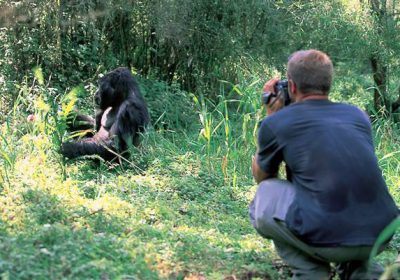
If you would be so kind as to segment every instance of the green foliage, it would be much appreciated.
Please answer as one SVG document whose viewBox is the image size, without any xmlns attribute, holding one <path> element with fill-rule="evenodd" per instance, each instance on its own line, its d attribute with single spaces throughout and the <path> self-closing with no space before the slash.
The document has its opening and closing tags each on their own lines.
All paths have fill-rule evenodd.
<svg viewBox="0 0 400 280">
<path fill-rule="evenodd" d="M 263 82 L 268 78 L 277 75 L 284 76 L 287 56 L 297 49 L 318 48 L 329 53 L 335 65 L 336 77 L 331 96 L 335 100 L 355 104 L 363 108 L 370 108 L 374 83 L 368 61 L 371 54 L 379 53 L 389 68 L 388 88 L 392 101 L 397 97 L 399 64 L 398 4 L 390 0 L 384 26 L 367 6 L 361 6 L 358 1 L 224 1 L 220 0 L 188 1 L 179 0 L 167 1 L 39 1 L 1 1 L 0 56 L 0 246 L 0 277 L 7 279 L 49 278 L 54 279 L 198 279 L 249 278 L 284 279 L 286 274 L 276 270 L 276 256 L 270 242 L 260 237 L 252 228 L 248 220 L 247 207 L 256 189 L 250 170 L 251 156 L 255 153 L 258 122 L 264 117 L 259 97 Z M 92 97 L 98 75 L 118 66 L 128 66 L 137 71 L 140 86 L 150 110 L 153 127 L 144 135 L 141 147 L 133 149 L 129 161 L 120 166 L 82 161 L 65 162 L 58 152 L 61 142 L 65 140 L 66 120 L 76 107 L 91 114 L 93 110 Z M 399 202 L 400 168 L 400 128 L 393 113 L 390 119 L 372 119 L 378 160 L 391 193 Z M 391 263 L 400 247 L 398 232 L 387 250 L 377 257 L 382 264 Z"/>
<path fill-rule="evenodd" d="M 160 129 L 178 130 L 187 129 L 191 127 L 197 118 L 193 113 L 195 109 L 192 100 L 192 96 L 186 92 L 180 90 L 178 85 L 174 84 L 170 86 L 164 82 L 148 79 L 138 76 L 137 79 L 142 93 L 150 110 L 150 114 L 153 126 Z"/>
<path fill-rule="evenodd" d="M 387 13 L 383 19 L 377 19 L 368 4 L 362 5 L 357 0 L 343 1 L 242 1 L 229 2 L 220 0 L 186 1 L 181 0 L 167 1 L 95 1 L 73 2 L 40 0 L 36 1 L 4 1 L 0 4 L 4 10 L 0 35 L 2 42 L 0 79 L 3 104 L 13 104 L 17 96 L 12 96 L 14 84 L 39 64 L 45 72 L 44 77 L 50 77 L 49 82 L 54 88 L 65 89 L 67 84 L 74 85 L 93 79 L 98 74 L 119 66 L 134 67 L 144 77 L 156 77 L 170 84 L 177 83 L 190 91 L 202 90 L 206 97 L 214 99 L 218 97 L 219 80 L 226 80 L 236 84 L 240 78 L 240 68 L 254 59 L 273 65 L 283 72 L 283 67 L 289 54 L 298 49 L 317 48 L 329 53 L 335 62 L 351 62 L 351 67 L 370 73 L 368 59 L 377 52 L 384 62 L 390 66 L 390 73 L 397 73 L 399 52 L 397 27 L 398 23 L 398 6 L 396 1 L 387 1 Z M 397 83 L 391 94 L 397 95 Z M 391 75 L 389 80 L 397 80 Z"/>
<path fill-rule="evenodd" d="M 264 241 L 252 228 L 248 221 L 247 205 L 254 189 L 249 173 L 248 165 L 244 160 L 234 163 L 233 159 L 253 151 L 250 143 L 244 152 L 234 151 L 235 141 L 227 131 L 236 126 L 227 106 L 238 103 L 220 95 L 220 103 L 214 104 L 212 113 L 220 125 L 213 131 L 210 154 L 204 155 L 205 145 L 198 141 L 200 126 L 198 115 L 188 110 L 201 110 L 184 92 L 160 82 L 141 80 L 144 93 L 149 99 L 148 105 L 159 104 L 161 108 L 155 107 L 161 115 L 158 128 L 150 130 L 144 137 L 141 148 L 134 151 L 131 160 L 137 168 L 127 164 L 120 166 L 75 161 L 66 165 L 57 164 L 61 156 L 57 155 L 58 133 L 63 137 L 64 117 L 71 109 L 80 89 L 73 90 L 64 96 L 56 95 L 56 102 L 47 93 L 52 90 L 45 85 L 33 84 L 36 93 L 35 103 L 32 107 L 35 117 L 32 127 L 22 132 L 5 129 L 7 139 L 20 136 L 20 140 L 13 143 L 15 162 L 9 166 L 0 165 L 1 175 L 6 169 L 11 175 L 7 180 L 1 176 L 0 208 L 5 210 L 0 215 L 0 269 L 2 276 L 14 279 L 29 278 L 111 278 L 162 279 L 206 276 L 216 280 L 231 275 L 275 275 L 269 260 L 273 256 L 269 251 L 269 243 Z M 26 120 L 16 116 L 9 121 L 16 125 Z M 253 142 L 252 138 L 240 137 L 240 143 Z M 153 92 L 165 102 L 160 103 L 158 98 L 151 99 Z M 55 103 L 63 104 L 60 111 L 54 108 Z M 251 108 L 243 104 L 237 109 Z M 20 106 L 27 106 L 23 101 Z"/>
<path fill-rule="evenodd" d="M 141 147 L 134 150 L 130 161 L 134 164 L 110 165 L 105 163 L 95 164 L 89 161 L 75 161 L 61 166 L 54 135 L 63 131 L 64 119 L 76 101 L 76 96 L 86 96 L 83 87 L 79 87 L 64 95 L 48 94 L 52 90 L 46 85 L 33 84 L 30 92 L 35 92 L 34 105 L 29 104 L 22 93 L 15 113 L 28 106 L 35 112 L 35 122 L 23 130 L 14 129 L 26 121 L 17 114 L 11 116 L 2 126 L 4 139 L 0 146 L 13 163 L 7 165 L 4 157 L 0 159 L 0 208 L 5 210 L 0 213 L 0 269 L 2 276 L 12 279 L 39 278 L 56 278 L 77 279 L 98 278 L 175 279 L 205 277 L 210 279 L 258 277 L 285 280 L 285 271 L 276 272 L 275 254 L 270 243 L 255 232 L 248 221 L 247 207 L 256 189 L 250 173 L 250 160 L 254 153 L 257 124 L 264 114 L 260 107 L 259 89 L 262 85 L 262 79 L 244 71 L 239 85 L 222 85 L 215 102 L 206 97 L 192 98 L 177 88 L 158 81 L 139 79 L 153 114 L 160 114 L 156 127 L 144 135 Z M 378 158 L 391 192 L 398 201 L 399 182 L 398 129 L 387 121 L 379 120 L 374 123 Z M 340 93 L 346 91 L 347 101 L 362 105 L 368 81 L 345 69 L 338 78 L 332 93 L 335 100 L 342 97 Z M 377 258 L 384 264 L 391 262 L 400 245 L 396 234 L 388 250 Z M 55 103 L 63 104 L 60 111 L 54 108 Z M 276 70 L 267 70 L 270 74 Z"/>
<path fill-rule="evenodd" d="M 375 243 L 371 252 L 370 258 L 370 262 L 372 262 L 372 259 L 376 256 L 379 251 L 380 247 L 381 247 L 393 236 L 396 231 L 400 226 L 400 219 L 395 219 L 397 220 L 392 221 L 381 233 L 377 239 Z"/>
</svg>

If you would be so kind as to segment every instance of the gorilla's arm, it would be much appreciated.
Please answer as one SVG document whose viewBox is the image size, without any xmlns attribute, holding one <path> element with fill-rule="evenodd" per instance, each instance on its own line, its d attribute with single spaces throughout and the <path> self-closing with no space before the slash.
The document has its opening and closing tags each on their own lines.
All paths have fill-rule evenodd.
<svg viewBox="0 0 400 280">
<path fill-rule="evenodd" d="M 136 98 L 131 98 L 133 99 L 128 100 L 122 104 L 117 116 L 116 122 L 113 125 L 110 131 L 110 135 L 115 137 L 117 143 L 118 150 L 123 151 L 127 149 L 132 145 L 137 146 L 139 142 L 139 133 L 143 132 L 146 126 L 149 122 L 149 116 L 147 108 L 143 102 L 139 102 Z"/>
</svg>

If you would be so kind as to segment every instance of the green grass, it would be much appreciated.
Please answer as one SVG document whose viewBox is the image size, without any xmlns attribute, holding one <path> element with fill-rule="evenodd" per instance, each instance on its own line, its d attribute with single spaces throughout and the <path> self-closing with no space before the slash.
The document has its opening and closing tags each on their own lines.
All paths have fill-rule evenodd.
<svg viewBox="0 0 400 280">
<path fill-rule="evenodd" d="M 253 272 L 272 275 L 269 244 L 257 235 L 248 223 L 247 208 L 254 186 L 243 186 L 239 189 L 232 189 L 224 184 L 223 178 L 216 172 L 207 168 L 203 158 L 191 150 L 190 141 L 175 142 L 153 132 L 146 140 L 147 150 L 138 163 L 145 171 L 141 172 L 127 167 L 96 165 L 90 162 L 67 163 L 67 179 L 63 181 L 60 170 L 51 158 L 58 156 L 52 153 L 46 154 L 48 142 L 41 147 L 31 139 L 20 139 L 35 148 L 28 154 L 20 154 L 10 177 L 11 184 L 2 181 L 2 193 L 0 197 L 1 221 L 0 270 L 11 279 L 20 278 L 117 278 L 151 279 L 166 278 L 178 278 L 189 275 L 205 275 L 219 279 L 226 275 Z"/>
<path fill-rule="evenodd" d="M 271 242 L 260 237 L 251 226 L 248 217 L 247 207 L 256 189 L 250 170 L 251 157 L 255 150 L 256 125 L 263 115 L 259 102 L 259 90 L 263 82 L 256 78 L 246 78 L 230 92 L 220 91 L 218 101 L 212 102 L 200 97 L 194 99 L 176 89 L 157 82 L 154 87 L 145 83 L 143 90 L 152 112 L 155 126 L 144 138 L 140 149 L 133 151 L 132 164 L 117 166 L 104 163 L 96 164 L 89 160 L 63 162 L 57 151 L 63 127 L 58 125 L 62 120 L 55 121 L 55 113 L 49 108 L 35 108 L 38 117 L 36 123 L 26 123 L 23 113 L 23 101 L 1 126 L 0 149 L 0 276 L 5 279 L 202 279 L 223 279 L 230 276 L 240 279 L 287 279 L 287 270 L 274 267 L 280 263 Z M 386 120 L 374 122 L 377 155 L 392 195 L 399 201 L 400 133 L 396 124 Z M 340 97 L 339 92 L 355 83 L 346 101 L 363 106 L 367 81 L 346 79 L 337 81 L 332 95 L 335 99 Z M 389 264 L 396 258 L 395 252 L 400 246 L 396 235 L 390 248 L 379 256 L 380 263 Z M 168 102 L 160 103 L 151 93 L 160 92 Z M 48 91 L 43 87 L 38 89 L 38 98 Z M 44 118 L 45 111 L 53 113 Z"/>
</svg>

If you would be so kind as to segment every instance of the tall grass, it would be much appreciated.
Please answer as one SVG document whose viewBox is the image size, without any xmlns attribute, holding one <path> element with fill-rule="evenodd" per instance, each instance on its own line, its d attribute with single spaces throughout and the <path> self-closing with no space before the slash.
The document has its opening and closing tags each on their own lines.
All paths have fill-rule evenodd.
<svg viewBox="0 0 400 280">
<path fill-rule="evenodd" d="M 259 81 L 252 81 L 245 90 L 237 85 L 231 85 L 228 92 L 225 91 L 226 87 L 222 87 L 219 95 L 217 101 L 212 101 L 202 96 L 195 100 L 201 125 L 199 135 L 199 139 L 203 145 L 206 157 L 208 169 L 211 171 L 220 173 L 223 177 L 225 186 L 229 186 L 232 188 L 238 188 L 238 180 L 249 182 L 249 162 L 252 153 L 254 153 L 258 123 L 262 117 L 262 111 L 259 90 L 255 88 Z"/>
<path fill-rule="evenodd" d="M 29 105 L 35 118 L 33 122 L 26 123 L 26 117 L 10 118 L 10 123 L 27 126 L 19 132 L 7 128 L 7 123 L 1 124 L 6 141 L 0 142 L 9 159 L 9 165 L 1 167 L 1 182 L 10 186 L 0 193 L 0 209 L 7 209 L 0 214 L 0 263 L 0 272 L 12 279 L 39 277 L 50 278 L 105 278 L 131 277 L 142 279 L 177 278 L 206 276 L 212 279 L 219 279 L 231 275 L 275 275 L 271 268 L 269 246 L 253 230 L 248 222 L 247 207 L 252 183 L 247 160 L 248 155 L 252 153 L 254 140 L 252 134 L 242 135 L 242 127 L 252 127 L 257 122 L 249 117 L 250 111 L 238 116 L 235 110 L 242 111 L 237 92 L 222 92 L 217 103 L 207 99 L 189 104 L 182 94 L 173 90 L 162 94 L 171 100 L 164 104 L 173 107 L 170 112 L 152 111 L 160 114 L 154 118 L 162 120 L 144 136 L 141 147 L 133 151 L 130 159 L 140 170 L 125 164 L 121 166 L 102 164 L 96 165 L 89 161 L 61 162 L 62 158 L 57 152 L 61 141 L 65 141 L 65 119 L 75 103 L 74 91 L 61 94 L 38 82 L 40 73 L 36 73 L 35 84 L 24 88 L 32 88 L 26 96 L 34 93 L 35 97 Z M 184 116 L 173 121 L 162 118 L 172 113 L 186 110 Z M 206 123 L 209 130 L 208 139 L 199 133 Z M 149 108 L 160 100 L 148 98 Z M 200 118 L 201 114 L 210 121 L 202 123 Z M 151 87 L 144 91 L 145 97 L 151 93 Z M 173 102 L 178 95 L 181 99 L 177 102 Z"/>
<path fill-rule="evenodd" d="M 276 279 L 285 279 L 289 277 L 285 269 L 275 270 L 277 257 L 270 243 L 255 232 L 249 222 L 247 208 L 256 188 L 250 171 L 251 157 L 255 152 L 258 123 L 265 115 L 260 102 L 260 90 L 264 79 L 248 72 L 237 85 L 223 82 L 215 100 L 210 100 L 199 93 L 194 97 L 160 82 L 143 82 L 143 93 L 152 111 L 153 127 L 144 135 L 141 147 L 133 150 L 129 159 L 137 168 L 125 163 L 121 165 L 97 164 L 87 160 L 64 162 L 58 151 L 61 141 L 65 141 L 65 119 L 76 104 L 80 88 L 61 94 L 40 81 L 40 71 L 33 84 L 24 83 L 20 86 L 21 92 L 20 103 L 1 126 L 0 151 L 0 209 L 4 209 L 0 214 L 0 272 L 11 279 L 46 278 L 84 279 L 91 278 L 180 279 L 191 278 L 223 279 L 227 277 L 246 279 L 253 277 Z M 399 202 L 399 132 L 396 123 L 377 119 L 373 125 L 378 159 L 392 194 Z M 382 263 L 389 264 L 400 245 L 396 235 L 389 249 L 378 257 Z M 28 106 L 35 117 L 35 122 L 27 122 L 23 112 Z M 347 82 L 339 81 L 333 93 L 334 97 L 340 97 L 339 93 Z M 163 102 L 153 96 L 162 96 Z M 352 104 L 355 97 L 350 95 Z"/>
<path fill-rule="evenodd" d="M 10 188 L 11 186 L 10 177 L 13 171 L 16 162 L 17 154 L 16 147 L 14 146 L 13 137 L 10 137 L 12 134 L 9 121 L 7 120 L 1 132 L 0 139 L 0 161 L 2 168 L 0 171 L 0 184 L 1 190 L 5 182 Z"/>
</svg>

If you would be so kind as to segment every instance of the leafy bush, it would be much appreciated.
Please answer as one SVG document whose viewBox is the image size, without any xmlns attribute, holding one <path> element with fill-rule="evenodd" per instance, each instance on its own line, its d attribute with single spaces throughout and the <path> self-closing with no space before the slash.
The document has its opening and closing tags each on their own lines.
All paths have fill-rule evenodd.
<svg viewBox="0 0 400 280">
<path fill-rule="evenodd" d="M 156 128 L 177 130 L 175 129 L 188 129 L 194 124 L 197 117 L 195 113 L 194 103 L 190 94 L 179 89 L 179 85 L 175 84 L 170 86 L 164 82 L 150 79 L 146 79 L 142 77 L 138 77 L 138 81 L 143 95 L 149 108 L 152 123 Z"/>
</svg>

